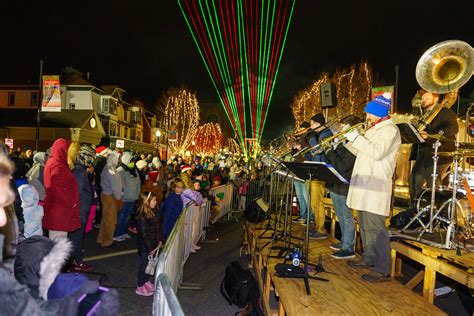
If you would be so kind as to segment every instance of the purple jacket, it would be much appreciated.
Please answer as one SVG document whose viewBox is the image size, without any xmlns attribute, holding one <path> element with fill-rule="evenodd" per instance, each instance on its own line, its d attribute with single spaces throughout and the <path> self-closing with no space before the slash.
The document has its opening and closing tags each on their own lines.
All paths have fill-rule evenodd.
<svg viewBox="0 0 474 316">
<path fill-rule="evenodd" d="M 183 206 L 186 206 L 192 201 L 198 206 L 202 204 L 203 197 L 202 197 L 201 193 L 195 190 L 189 189 L 185 189 L 181 195 L 182 200 L 183 202 Z"/>
</svg>

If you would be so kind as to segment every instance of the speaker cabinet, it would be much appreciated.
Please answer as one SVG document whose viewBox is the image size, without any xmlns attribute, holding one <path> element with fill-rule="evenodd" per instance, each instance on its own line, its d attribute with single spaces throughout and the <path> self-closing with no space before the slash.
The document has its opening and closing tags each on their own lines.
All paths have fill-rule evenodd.
<svg viewBox="0 0 474 316">
<path fill-rule="evenodd" d="M 332 108 L 337 106 L 337 98 L 336 85 L 333 83 L 322 83 L 320 86 L 321 104 L 322 108 Z"/>
</svg>

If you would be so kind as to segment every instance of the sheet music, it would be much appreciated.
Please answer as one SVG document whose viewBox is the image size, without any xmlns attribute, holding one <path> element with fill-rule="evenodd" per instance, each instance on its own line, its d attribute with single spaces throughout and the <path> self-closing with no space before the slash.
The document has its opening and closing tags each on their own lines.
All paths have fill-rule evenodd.
<svg viewBox="0 0 474 316">
<path fill-rule="evenodd" d="M 284 171 L 278 170 L 276 171 L 275 172 L 275 173 L 285 176 L 285 177 L 289 177 L 295 179 L 293 180 L 299 181 L 304 183 L 306 181 L 298 177 L 291 172 L 288 172 L 290 173 Z"/>
<path fill-rule="evenodd" d="M 331 164 L 322 162 L 308 161 L 304 161 L 304 163 L 316 164 L 323 165 L 329 170 L 342 182 L 346 184 L 350 184 L 348 183 L 350 182 L 343 177 L 339 173 Z"/>
</svg>

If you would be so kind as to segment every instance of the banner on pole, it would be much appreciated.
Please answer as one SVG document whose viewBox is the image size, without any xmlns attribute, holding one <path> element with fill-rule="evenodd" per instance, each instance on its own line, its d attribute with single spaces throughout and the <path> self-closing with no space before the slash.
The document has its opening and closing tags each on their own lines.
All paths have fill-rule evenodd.
<svg viewBox="0 0 474 316">
<path fill-rule="evenodd" d="M 61 102 L 60 87 L 59 76 L 55 75 L 51 75 L 49 76 L 43 76 L 42 85 L 42 97 L 43 95 L 42 102 L 41 111 L 46 112 L 61 112 Z"/>
<path fill-rule="evenodd" d="M 394 104 L 394 86 L 383 86 L 379 87 L 372 87 L 371 99 L 373 99 L 377 96 L 382 95 L 385 93 L 390 93 L 391 97 L 391 104 L 390 113 L 393 113 L 394 109 L 393 110 Z"/>
</svg>

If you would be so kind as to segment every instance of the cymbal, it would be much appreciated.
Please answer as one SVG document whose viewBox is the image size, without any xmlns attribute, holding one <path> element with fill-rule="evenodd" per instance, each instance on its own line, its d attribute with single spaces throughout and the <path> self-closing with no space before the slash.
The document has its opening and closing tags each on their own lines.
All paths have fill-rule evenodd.
<svg viewBox="0 0 474 316">
<path fill-rule="evenodd" d="M 439 134 L 427 134 L 428 137 L 434 139 L 440 140 L 441 141 L 454 143 L 455 141 L 455 140 L 448 138 Z"/>
<path fill-rule="evenodd" d="M 461 142 L 459 143 L 459 147 L 460 149 L 469 150 L 474 150 L 474 143 Z"/>
<path fill-rule="evenodd" d="M 463 149 L 459 148 L 460 149 L 450 152 L 438 152 L 438 155 L 441 156 L 445 156 L 450 157 L 459 156 L 474 157 L 474 150 L 467 149 Z"/>
</svg>

